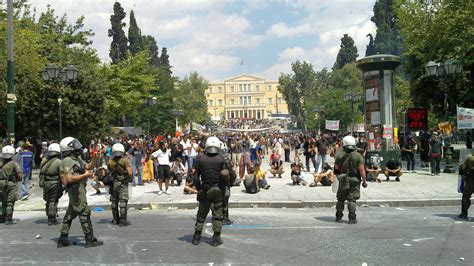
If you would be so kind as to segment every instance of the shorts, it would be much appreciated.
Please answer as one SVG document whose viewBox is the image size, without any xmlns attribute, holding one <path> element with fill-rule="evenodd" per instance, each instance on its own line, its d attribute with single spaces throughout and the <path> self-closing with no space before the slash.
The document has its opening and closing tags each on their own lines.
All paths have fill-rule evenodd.
<svg viewBox="0 0 474 266">
<path fill-rule="evenodd" d="M 170 179 L 171 176 L 170 167 L 169 165 L 159 165 L 158 168 L 158 174 L 157 179 L 160 180 Z"/>
<path fill-rule="evenodd" d="M 387 171 L 388 176 L 398 176 L 398 173 L 389 172 Z"/>
</svg>

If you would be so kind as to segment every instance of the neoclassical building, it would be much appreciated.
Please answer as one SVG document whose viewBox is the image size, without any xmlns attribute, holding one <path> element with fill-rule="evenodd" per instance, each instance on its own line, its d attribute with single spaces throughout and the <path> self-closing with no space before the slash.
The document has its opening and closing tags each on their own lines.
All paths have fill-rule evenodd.
<svg viewBox="0 0 474 266">
<path fill-rule="evenodd" d="M 231 119 L 235 118 L 266 119 L 275 114 L 288 114 L 288 110 L 287 105 L 278 89 L 278 81 L 268 80 L 258 77 L 244 74 L 239 76 L 228 79 L 221 82 L 215 82 L 210 84 L 210 88 L 206 92 L 208 110 L 211 115 L 213 120 Z"/>
</svg>

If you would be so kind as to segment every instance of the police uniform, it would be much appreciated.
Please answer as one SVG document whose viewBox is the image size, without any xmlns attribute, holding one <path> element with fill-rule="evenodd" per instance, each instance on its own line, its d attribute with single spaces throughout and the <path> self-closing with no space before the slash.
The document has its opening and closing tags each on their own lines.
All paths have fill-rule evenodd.
<svg viewBox="0 0 474 266">
<path fill-rule="evenodd" d="M 471 197 L 474 192 L 474 155 L 470 155 L 472 156 L 467 157 L 462 166 L 462 169 L 465 180 L 464 189 L 462 197 L 462 211 L 460 215 L 457 217 L 465 219 L 469 218 L 468 217 L 468 210 L 471 204 Z"/>
<path fill-rule="evenodd" d="M 340 221 L 343 216 L 343 213 L 345 201 L 348 201 L 349 218 L 349 222 L 356 223 L 356 202 L 360 197 L 360 189 L 361 179 L 358 168 L 358 165 L 364 163 L 364 159 L 358 151 L 342 150 L 336 154 L 335 160 L 335 164 L 340 170 L 338 175 L 339 185 L 337 193 L 336 216 L 336 221 Z"/>
<path fill-rule="evenodd" d="M 108 168 L 114 176 L 113 184 L 110 188 L 110 196 L 111 206 L 113 217 L 112 224 L 119 224 L 120 226 L 124 226 L 129 225 L 127 218 L 127 206 L 129 198 L 128 189 L 128 184 L 131 180 L 131 178 L 128 174 L 127 169 L 131 168 L 131 164 L 126 158 L 120 157 L 116 157 L 110 159 L 108 163 Z"/>
<path fill-rule="evenodd" d="M 229 219 L 229 206 L 230 192 L 230 188 L 234 183 L 236 179 L 236 175 L 233 169 L 231 162 L 223 151 L 220 152 L 222 153 L 220 153 L 224 160 L 224 165 L 225 169 L 229 169 L 233 171 L 229 171 L 229 184 L 225 184 L 225 190 L 223 202 L 223 222 L 226 226 L 227 225 L 234 223 Z M 231 175 L 234 174 L 233 176 Z"/>
<path fill-rule="evenodd" d="M 58 224 L 56 217 L 58 212 L 57 207 L 59 199 L 62 193 L 62 187 L 60 179 L 60 173 L 63 169 L 63 165 L 61 160 L 56 157 L 50 157 L 42 160 L 40 167 L 40 185 L 43 189 L 43 198 L 46 203 L 45 208 L 46 214 L 48 218 L 48 225 L 54 225 Z"/>
<path fill-rule="evenodd" d="M 195 172 L 193 183 L 195 184 L 198 190 L 197 199 L 199 201 L 199 205 L 195 227 L 195 233 L 193 239 L 193 244 L 197 245 L 199 241 L 206 217 L 210 210 L 212 210 L 212 224 L 214 233 L 213 240 L 213 245 L 217 246 L 223 243 L 220 237 L 222 227 L 223 215 L 223 202 L 225 198 L 225 190 L 226 183 L 230 183 L 230 180 L 225 181 L 220 172 L 228 166 L 223 156 L 221 156 L 219 152 L 211 153 L 207 152 L 197 158 L 194 166 Z M 230 166 L 228 169 L 230 179 L 235 179 L 235 173 Z"/>
<path fill-rule="evenodd" d="M 0 198 L 1 202 L 0 215 L 0 223 L 5 223 L 10 224 L 13 222 L 12 215 L 13 217 L 14 205 L 18 198 L 17 187 L 17 182 L 22 181 L 17 179 L 17 173 L 20 173 L 21 171 L 20 165 L 15 161 L 11 160 L 4 160 L 0 166 Z"/>
</svg>

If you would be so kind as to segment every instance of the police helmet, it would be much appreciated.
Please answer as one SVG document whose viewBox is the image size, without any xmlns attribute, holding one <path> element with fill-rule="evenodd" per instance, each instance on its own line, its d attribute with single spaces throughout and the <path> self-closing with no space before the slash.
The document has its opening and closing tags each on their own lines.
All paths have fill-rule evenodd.
<svg viewBox="0 0 474 266">
<path fill-rule="evenodd" d="M 76 138 L 70 137 L 65 137 L 67 138 L 63 138 L 60 142 L 60 148 L 61 152 L 65 152 L 77 150 L 81 150 L 82 152 L 82 144 Z"/>
<path fill-rule="evenodd" d="M 221 142 L 218 137 L 212 136 L 207 139 L 205 145 L 205 150 L 207 153 L 214 154 L 218 154 L 220 151 L 221 146 Z"/>
<path fill-rule="evenodd" d="M 13 146 L 9 145 L 8 145 L 2 148 L 2 158 L 5 159 L 10 159 L 14 157 L 15 155 L 15 150 Z"/>
<path fill-rule="evenodd" d="M 120 143 L 117 143 L 112 146 L 112 150 L 111 154 L 113 158 L 114 157 L 123 156 L 125 154 L 125 150 L 124 146 Z"/>
<path fill-rule="evenodd" d="M 351 150 L 355 150 L 356 148 L 356 141 L 354 137 L 352 136 L 345 136 L 342 140 L 343 144 L 343 148 L 346 149 Z"/>
<path fill-rule="evenodd" d="M 53 143 L 49 145 L 47 151 L 47 157 L 52 156 L 60 154 L 61 150 L 60 145 L 56 143 Z"/>
</svg>

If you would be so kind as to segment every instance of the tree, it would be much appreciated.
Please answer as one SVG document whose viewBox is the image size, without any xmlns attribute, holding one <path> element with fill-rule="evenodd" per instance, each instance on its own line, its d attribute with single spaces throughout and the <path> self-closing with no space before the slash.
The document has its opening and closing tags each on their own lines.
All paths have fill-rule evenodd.
<svg viewBox="0 0 474 266">
<path fill-rule="evenodd" d="M 126 59 L 128 47 L 127 46 L 127 38 L 123 29 L 127 25 L 122 20 L 125 18 L 126 14 L 121 6 L 119 2 L 115 2 L 113 10 L 115 11 L 110 17 L 111 27 L 108 32 L 108 36 L 113 38 L 112 39 L 109 55 L 111 59 L 113 64 L 117 63 L 125 59 Z"/>
<path fill-rule="evenodd" d="M 370 38 L 369 43 L 366 47 L 366 51 L 365 56 L 369 56 L 377 54 L 376 48 L 374 43 L 374 39 L 371 33 L 366 36 Z"/>
<path fill-rule="evenodd" d="M 394 11 L 394 0 L 378 0 L 374 5 L 373 12 L 374 10 L 374 14 L 370 21 L 374 22 L 377 28 L 374 43 L 376 53 L 383 54 L 401 55 L 402 45 L 402 40 L 401 35 L 398 28 L 397 21 L 397 17 Z"/>
<path fill-rule="evenodd" d="M 148 50 L 149 61 L 149 65 L 154 67 L 158 67 L 160 64 L 159 50 L 156 41 L 154 37 L 150 35 L 147 35 L 143 37 L 144 48 Z"/>
<path fill-rule="evenodd" d="M 317 93 L 317 87 L 315 83 L 316 79 L 316 75 L 312 63 L 296 61 L 292 63 L 292 70 L 294 74 L 281 74 L 279 78 L 279 86 L 278 90 L 282 93 L 283 97 L 287 103 L 289 112 L 296 117 L 298 125 L 301 129 L 304 127 L 307 118 L 311 115 L 313 105 L 312 101 Z"/>
<path fill-rule="evenodd" d="M 208 113 L 205 92 L 210 86 L 209 82 L 206 80 L 196 72 L 192 72 L 183 79 L 177 82 L 175 104 L 176 107 L 183 110 L 184 112 L 183 118 L 181 119 L 183 123 L 195 122 L 201 124 L 205 124 L 211 120 L 211 115 Z"/>
<path fill-rule="evenodd" d="M 167 48 L 165 47 L 163 47 L 161 52 L 160 61 L 160 65 L 170 76 L 172 73 L 171 68 L 169 60 L 169 56 L 167 53 Z"/>
<path fill-rule="evenodd" d="M 337 55 L 336 61 L 333 67 L 333 70 L 341 69 L 342 68 L 347 64 L 355 62 L 358 56 L 357 49 L 358 48 L 354 45 L 354 41 L 348 34 L 344 34 L 342 38 L 341 37 L 341 42 L 340 49 Z"/>
<path fill-rule="evenodd" d="M 141 31 L 138 26 L 135 17 L 133 10 L 130 13 L 130 19 L 128 33 L 129 48 L 131 55 L 135 55 L 144 50 L 143 40 L 143 36 L 141 35 Z"/>
<path fill-rule="evenodd" d="M 444 96 L 445 92 L 456 104 L 466 107 L 474 107 L 474 78 L 474 47 L 473 43 L 474 37 L 474 17 L 471 12 L 474 8 L 474 1 L 445 0 L 443 1 L 397 1 L 394 7 L 398 18 L 398 24 L 404 40 L 404 50 L 407 58 L 405 68 L 410 80 L 410 86 L 415 105 L 432 109 L 440 117 L 444 116 Z M 439 77 L 430 77 L 425 74 L 424 65 L 430 61 L 443 62 L 449 58 L 464 66 L 462 74 Z M 449 108 L 450 115 L 455 115 L 455 108 Z"/>
</svg>

